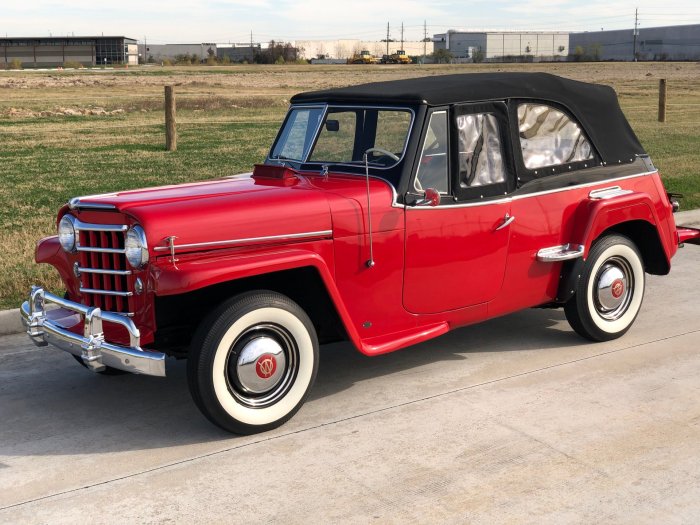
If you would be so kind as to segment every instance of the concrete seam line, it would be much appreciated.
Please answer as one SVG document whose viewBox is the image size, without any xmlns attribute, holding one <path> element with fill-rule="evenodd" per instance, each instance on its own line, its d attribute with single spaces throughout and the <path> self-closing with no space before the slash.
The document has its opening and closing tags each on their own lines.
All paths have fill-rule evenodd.
<svg viewBox="0 0 700 525">
<path fill-rule="evenodd" d="M 556 368 L 561 367 L 612 354 L 700 332 L 698 329 L 620 348 L 602 352 L 588 356 L 527 371 L 491 380 L 473 384 L 447 391 L 358 414 L 269 437 L 184 459 L 150 468 L 145 470 L 74 488 L 0 507 L 0 511 L 6 510 L 46 500 L 128 479 L 197 461 L 236 450 L 326 427 L 407 406 L 438 398 L 445 397 L 468 390 Z"/>
</svg>

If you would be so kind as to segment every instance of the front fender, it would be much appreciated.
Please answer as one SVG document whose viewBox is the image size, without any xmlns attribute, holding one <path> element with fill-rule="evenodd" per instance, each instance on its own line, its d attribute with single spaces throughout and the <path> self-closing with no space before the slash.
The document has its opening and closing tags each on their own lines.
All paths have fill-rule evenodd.
<svg viewBox="0 0 700 525">
<path fill-rule="evenodd" d="M 360 349 L 361 343 L 360 338 L 335 283 L 333 268 L 333 240 L 324 240 L 308 244 L 306 247 L 280 247 L 246 253 L 240 252 L 230 252 L 226 254 L 211 252 L 205 256 L 193 257 L 176 261 L 174 265 L 169 257 L 160 257 L 151 270 L 151 280 L 155 294 L 159 296 L 168 296 L 186 293 L 226 282 L 288 270 L 311 267 L 317 270 L 351 341 Z"/>
<path fill-rule="evenodd" d="M 54 235 L 42 239 L 37 242 L 35 252 L 35 262 L 48 264 L 54 267 L 58 272 L 68 292 L 74 297 L 78 294 L 78 282 L 73 275 L 71 264 L 66 253 L 62 248 L 59 241 L 58 236 Z"/>
</svg>

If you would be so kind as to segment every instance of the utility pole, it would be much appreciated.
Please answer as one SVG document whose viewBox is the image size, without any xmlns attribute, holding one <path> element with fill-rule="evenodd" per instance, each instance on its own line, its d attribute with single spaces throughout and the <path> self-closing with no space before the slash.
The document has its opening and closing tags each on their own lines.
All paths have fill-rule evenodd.
<svg viewBox="0 0 700 525">
<path fill-rule="evenodd" d="M 427 55 L 426 51 L 427 43 L 427 24 L 425 19 L 424 22 L 424 35 L 423 42 L 424 44 L 423 63 L 425 63 Z"/>
<path fill-rule="evenodd" d="M 404 25 L 402 21 L 401 26 L 401 50 L 404 50 Z"/>
<path fill-rule="evenodd" d="M 143 63 L 144 65 L 148 63 L 148 59 L 147 52 L 148 54 L 147 39 L 145 35 L 144 34 L 144 46 Z"/>
<path fill-rule="evenodd" d="M 638 25 L 638 8 L 636 8 L 635 11 L 635 19 L 633 35 L 633 61 L 636 62 L 637 60 L 637 47 Z"/>
<path fill-rule="evenodd" d="M 390 33 L 390 29 L 389 22 L 387 22 L 387 27 L 386 46 L 386 52 L 387 58 L 389 55 L 389 51 Z"/>
</svg>

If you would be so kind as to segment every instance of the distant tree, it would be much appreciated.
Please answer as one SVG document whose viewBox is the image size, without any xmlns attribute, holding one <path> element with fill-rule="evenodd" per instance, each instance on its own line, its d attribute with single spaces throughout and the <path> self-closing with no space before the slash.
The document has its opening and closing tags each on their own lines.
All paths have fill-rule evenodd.
<svg viewBox="0 0 700 525">
<path fill-rule="evenodd" d="M 347 52 L 345 46 L 339 42 L 336 45 L 334 50 L 335 54 L 335 58 L 341 59 L 346 58 L 347 58 Z"/>
<path fill-rule="evenodd" d="M 583 47 L 579 45 L 575 47 L 572 57 L 573 57 L 573 61 L 577 62 L 581 62 L 585 60 L 585 51 Z"/>
<path fill-rule="evenodd" d="M 602 45 L 599 43 L 595 43 L 590 46 L 589 47 L 589 55 L 591 60 L 594 61 L 599 61 L 601 60 L 602 50 Z"/>
<path fill-rule="evenodd" d="M 268 64 L 292 62 L 296 62 L 299 55 L 299 48 L 294 47 L 291 43 L 271 40 L 268 45 L 267 49 L 262 50 L 255 55 L 254 60 L 257 63 Z"/>
<path fill-rule="evenodd" d="M 435 63 L 449 63 L 453 60 L 454 56 L 449 50 L 445 49 L 437 49 L 433 52 L 432 56 Z"/>
<path fill-rule="evenodd" d="M 475 63 L 480 63 L 484 61 L 485 57 L 485 53 L 479 48 L 473 51 L 472 56 L 472 61 Z"/>
</svg>

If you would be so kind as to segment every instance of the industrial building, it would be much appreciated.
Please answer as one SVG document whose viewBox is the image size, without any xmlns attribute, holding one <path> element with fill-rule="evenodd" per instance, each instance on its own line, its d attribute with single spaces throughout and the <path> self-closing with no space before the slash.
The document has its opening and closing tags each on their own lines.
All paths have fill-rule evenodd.
<svg viewBox="0 0 700 525">
<path fill-rule="evenodd" d="M 569 53 L 569 33 L 554 31 L 472 31 L 450 30 L 445 33 L 433 35 L 434 50 L 444 49 L 448 51 L 458 60 L 482 60 L 488 62 L 528 60 L 538 61 L 547 60 L 566 60 Z"/>
<path fill-rule="evenodd" d="M 217 44 L 217 55 L 218 59 L 222 60 L 226 58 L 232 62 L 241 62 L 246 61 L 251 63 L 254 59 L 256 54 L 260 53 L 262 49 L 262 45 L 258 43 L 232 43 L 228 44 Z"/>
<path fill-rule="evenodd" d="M 639 28 L 636 40 L 637 60 L 700 60 L 700 24 L 645 28 Z M 634 57 L 634 49 L 635 41 L 634 29 L 573 33 L 569 36 L 571 52 L 574 58 L 578 55 L 585 59 L 624 61 L 632 61 Z"/>
<path fill-rule="evenodd" d="M 68 62 L 76 62 L 85 66 L 106 65 L 138 65 L 138 48 L 136 40 L 122 36 L 79 36 L 77 37 L 38 37 L 0 38 L 0 68 L 15 61 L 20 61 L 23 67 L 33 68 L 52 67 L 59 67 Z"/>
<path fill-rule="evenodd" d="M 147 61 L 152 62 L 160 62 L 165 59 L 172 59 L 179 56 L 196 56 L 201 60 L 205 60 L 210 56 L 217 57 L 217 43 L 185 43 L 183 44 L 147 44 L 145 55 Z"/>
<path fill-rule="evenodd" d="M 323 58 L 344 60 L 366 49 L 375 56 L 380 57 L 385 54 L 391 54 L 402 49 L 410 56 L 423 56 L 424 50 L 428 54 L 433 53 L 433 45 L 429 42 L 425 44 L 421 42 L 397 41 L 386 42 L 374 41 L 365 41 L 354 39 L 341 39 L 337 40 L 297 40 L 292 44 L 299 49 L 299 57 L 305 59 Z"/>
</svg>

